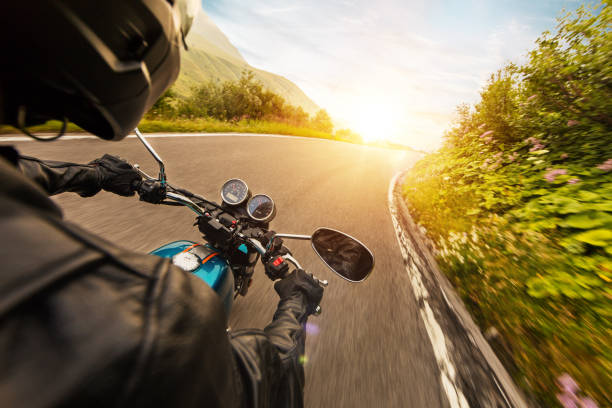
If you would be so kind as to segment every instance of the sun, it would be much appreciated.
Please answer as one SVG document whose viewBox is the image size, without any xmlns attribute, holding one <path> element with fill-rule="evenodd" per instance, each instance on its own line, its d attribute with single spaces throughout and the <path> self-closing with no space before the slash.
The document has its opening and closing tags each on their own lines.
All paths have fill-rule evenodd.
<svg viewBox="0 0 612 408">
<path fill-rule="evenodd" d="M 379 104 L 372 104 L 356 109 L 350 124 L 354 131 L 362 136 L 364 142 L 374 142 L 388 140 L 392 139 L 396 131 L 396 124 L 398 119 L 396 110 L 394 106 Z"/>
</svg>

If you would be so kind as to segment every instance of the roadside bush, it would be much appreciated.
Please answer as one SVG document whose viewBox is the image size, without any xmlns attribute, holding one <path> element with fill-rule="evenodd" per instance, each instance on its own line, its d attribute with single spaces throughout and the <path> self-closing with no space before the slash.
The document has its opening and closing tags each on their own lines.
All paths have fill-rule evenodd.
<svg viewBox="0 0 612 408">
<path fill-rule="evenodd" d="M 245 70 L 238 81 L 226 81 L 221 83 L 212 81 L 200 85 L 194 88 L 192 93 L 187 99 L 179 99 L 172 90 L 165 93 L 151 109 L 146 118 L 150 120 L 201 119 L 209 118 L 229 122 L 260 121 L 282 123 L 294 127 L 310 129 L 328 134 L 333 133 L 333 123 L 327 112 L 322 109 L 317 112 L 313 118 L 300 107 L 296 107 L 287 103 L 285 99 L 278 95 L 265 89 L 261 83 L 254 78 L 254 73 Z"/>
<path fill-rule="evenodd" d="M 612 219 L 612 36 L 612 5 L 607 1 L 594 8 L 583 7 L 560 18 L 557 33 L 546 32 L 538 39 L 526 65 L 519 67 L 511 64 L 493 75 L 481 93 L 481 101 L 474 106 L 460 105 L 456 124 L 446 135 L 444 146 L 418 163 L 405 179 L 404 194 L 415 220 L 424 227 L 437 246 L 440 266 L 450 278 L 483 329 L 494 325 L 505 339 L 520 371 L 517 380 L 545 406 L 557 405 L 557 379 L 566 372 L 576 379 L 586 393 L 605 406 L 612 405 Z"/>
</svg>

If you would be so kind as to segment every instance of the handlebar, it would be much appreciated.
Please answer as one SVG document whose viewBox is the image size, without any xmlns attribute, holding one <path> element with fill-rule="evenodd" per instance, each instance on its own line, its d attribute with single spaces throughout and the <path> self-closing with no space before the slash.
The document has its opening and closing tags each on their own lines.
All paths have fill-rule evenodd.
<svg viewBox="0 0 612 408">
<path fill-rule="evenodd" d="M 211 243 L 216 246 L 221 244 L 221 249 L 237 250 L 236 242 L 247 244 L 256 251 L 263 260 L 268 255 L 268 251 L 257 238 L 262 238 L 265 230 L 256 224 L 254 228 L 248 221 L 245 226 L 251 231 L 245 231 L 239 223 L 240 219 L 225 208 L 215 203 L 181 188 L 168 184 L 163 161 L 157 153 L 144 137 L 137 127 L 135 133 L 137 137 L 151 154 L 159 166 L 159 174 L 157 178 L 150 176 L 142 170 L 138 164 L 132 165 L 144 179 L 132 185 L 133 190 L 139 193 L 140 200 L 156 204 L 184 206 L 190 209 L 198 215 L 197 224 L 200 230 Z M 236 266 L 239 270 L 243 270 L 244 275 L 239 286 L 235 287 L 235 295 L 241 294 L 245 295 L 250 285 L 255 260 L 243 263 L 241 260 Z M 289 253 L 282 255 L 283 260 L 291 264 L 298 269 L 303 269 L 300 263 Z M 311 275 L 316 282 L 323 287 L 327 287 L 329 283 L 325 280 L 320 280 Z M 302 236 L 286 235 L 287 238 L 300 239 L 310 239 L 310 236 Z M 316 305 L 315 315 L 321 314 L 321 307 Z M 236 269 L 232 264 L 232 270 Z M 279 238 L 283 237 L 278 233 Z M 236 247 L 231 249 L 231 245 Z"/>
<path fill-rule="evenodd" d="M 162 160 L 144 138 L 140 132 L 136 128 L 136 135 L 150 152 L 159 164 L 160 170 L 158 178 L 154 178 L 143 171 L 138 164 L 132 165 L 144 179 L 140 182 L 136 183 L 133 187 L 138 193 L 142 201 L 158 204 L 184 206 L 190 209 L 200 217 L 208 217 L 209 221 L 215 219 L 211 214 L 214 210 L 220 210 L 220 215 L 228 211 L 217 204 L 181 188 L 170 185 L 167 181 L 164 164 Z M 230 240 L 235 237 L 255 250 L 262 257 L 267 254 L 267 250 L 258 239 L 247 236 L 241 232 L 239 228 L 234 228 L 230 234 L 222 235 Z M 298 269 L 303 269 L 299 261 L 290 254 L 282 255 L 283 260 L 291 264 Z M 278 238 L 310 239 L 310 236 L 301 236 L 285 234 L 277 234 Z M 314 280 L 323 287 L 327 287 L 329 283 L 325 280 L 320 280 L 313 275 Z M 320 306 L 316 306 L 315 315 L 319 315 L 322 312 Z M 216 218 L 216 223 L 219 224 L 220 219 Z"/>
</svg>

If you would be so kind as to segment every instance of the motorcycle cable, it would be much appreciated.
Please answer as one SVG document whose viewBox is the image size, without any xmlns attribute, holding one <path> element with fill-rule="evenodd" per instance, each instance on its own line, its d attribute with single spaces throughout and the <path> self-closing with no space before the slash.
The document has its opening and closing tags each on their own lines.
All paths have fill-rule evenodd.
<svg viewBox="0 0 612 408">
<path fill-rule="evenodd" d="M 166 186 L 172 190 L 172 191 L 177 193 L 182 194 L 187 197 L 190 198 L 196 199 L 213 207 L 220 210 L 225 212 L 225 211 L 221 206 L 198 195 L 190 192 L 184 189 L 176 187 L 173 186 L 166 182 Z"/>
</svg>

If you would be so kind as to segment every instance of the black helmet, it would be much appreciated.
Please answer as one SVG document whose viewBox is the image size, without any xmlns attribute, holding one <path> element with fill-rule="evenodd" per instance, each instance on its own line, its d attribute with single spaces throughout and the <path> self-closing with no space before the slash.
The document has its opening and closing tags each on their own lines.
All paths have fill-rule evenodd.
<svg viewBox="0 0 612 408">
<path fill-rule="evenodd" d="M 22 128 L 51 119 L 67 119 L 104 139 L 120 140 L 135 128 L 144 114 L 176 79 L 180 64 L 180 50 L 200 5 L 198 0 L 0 0 L 0 121 Z"/>
</svg>

